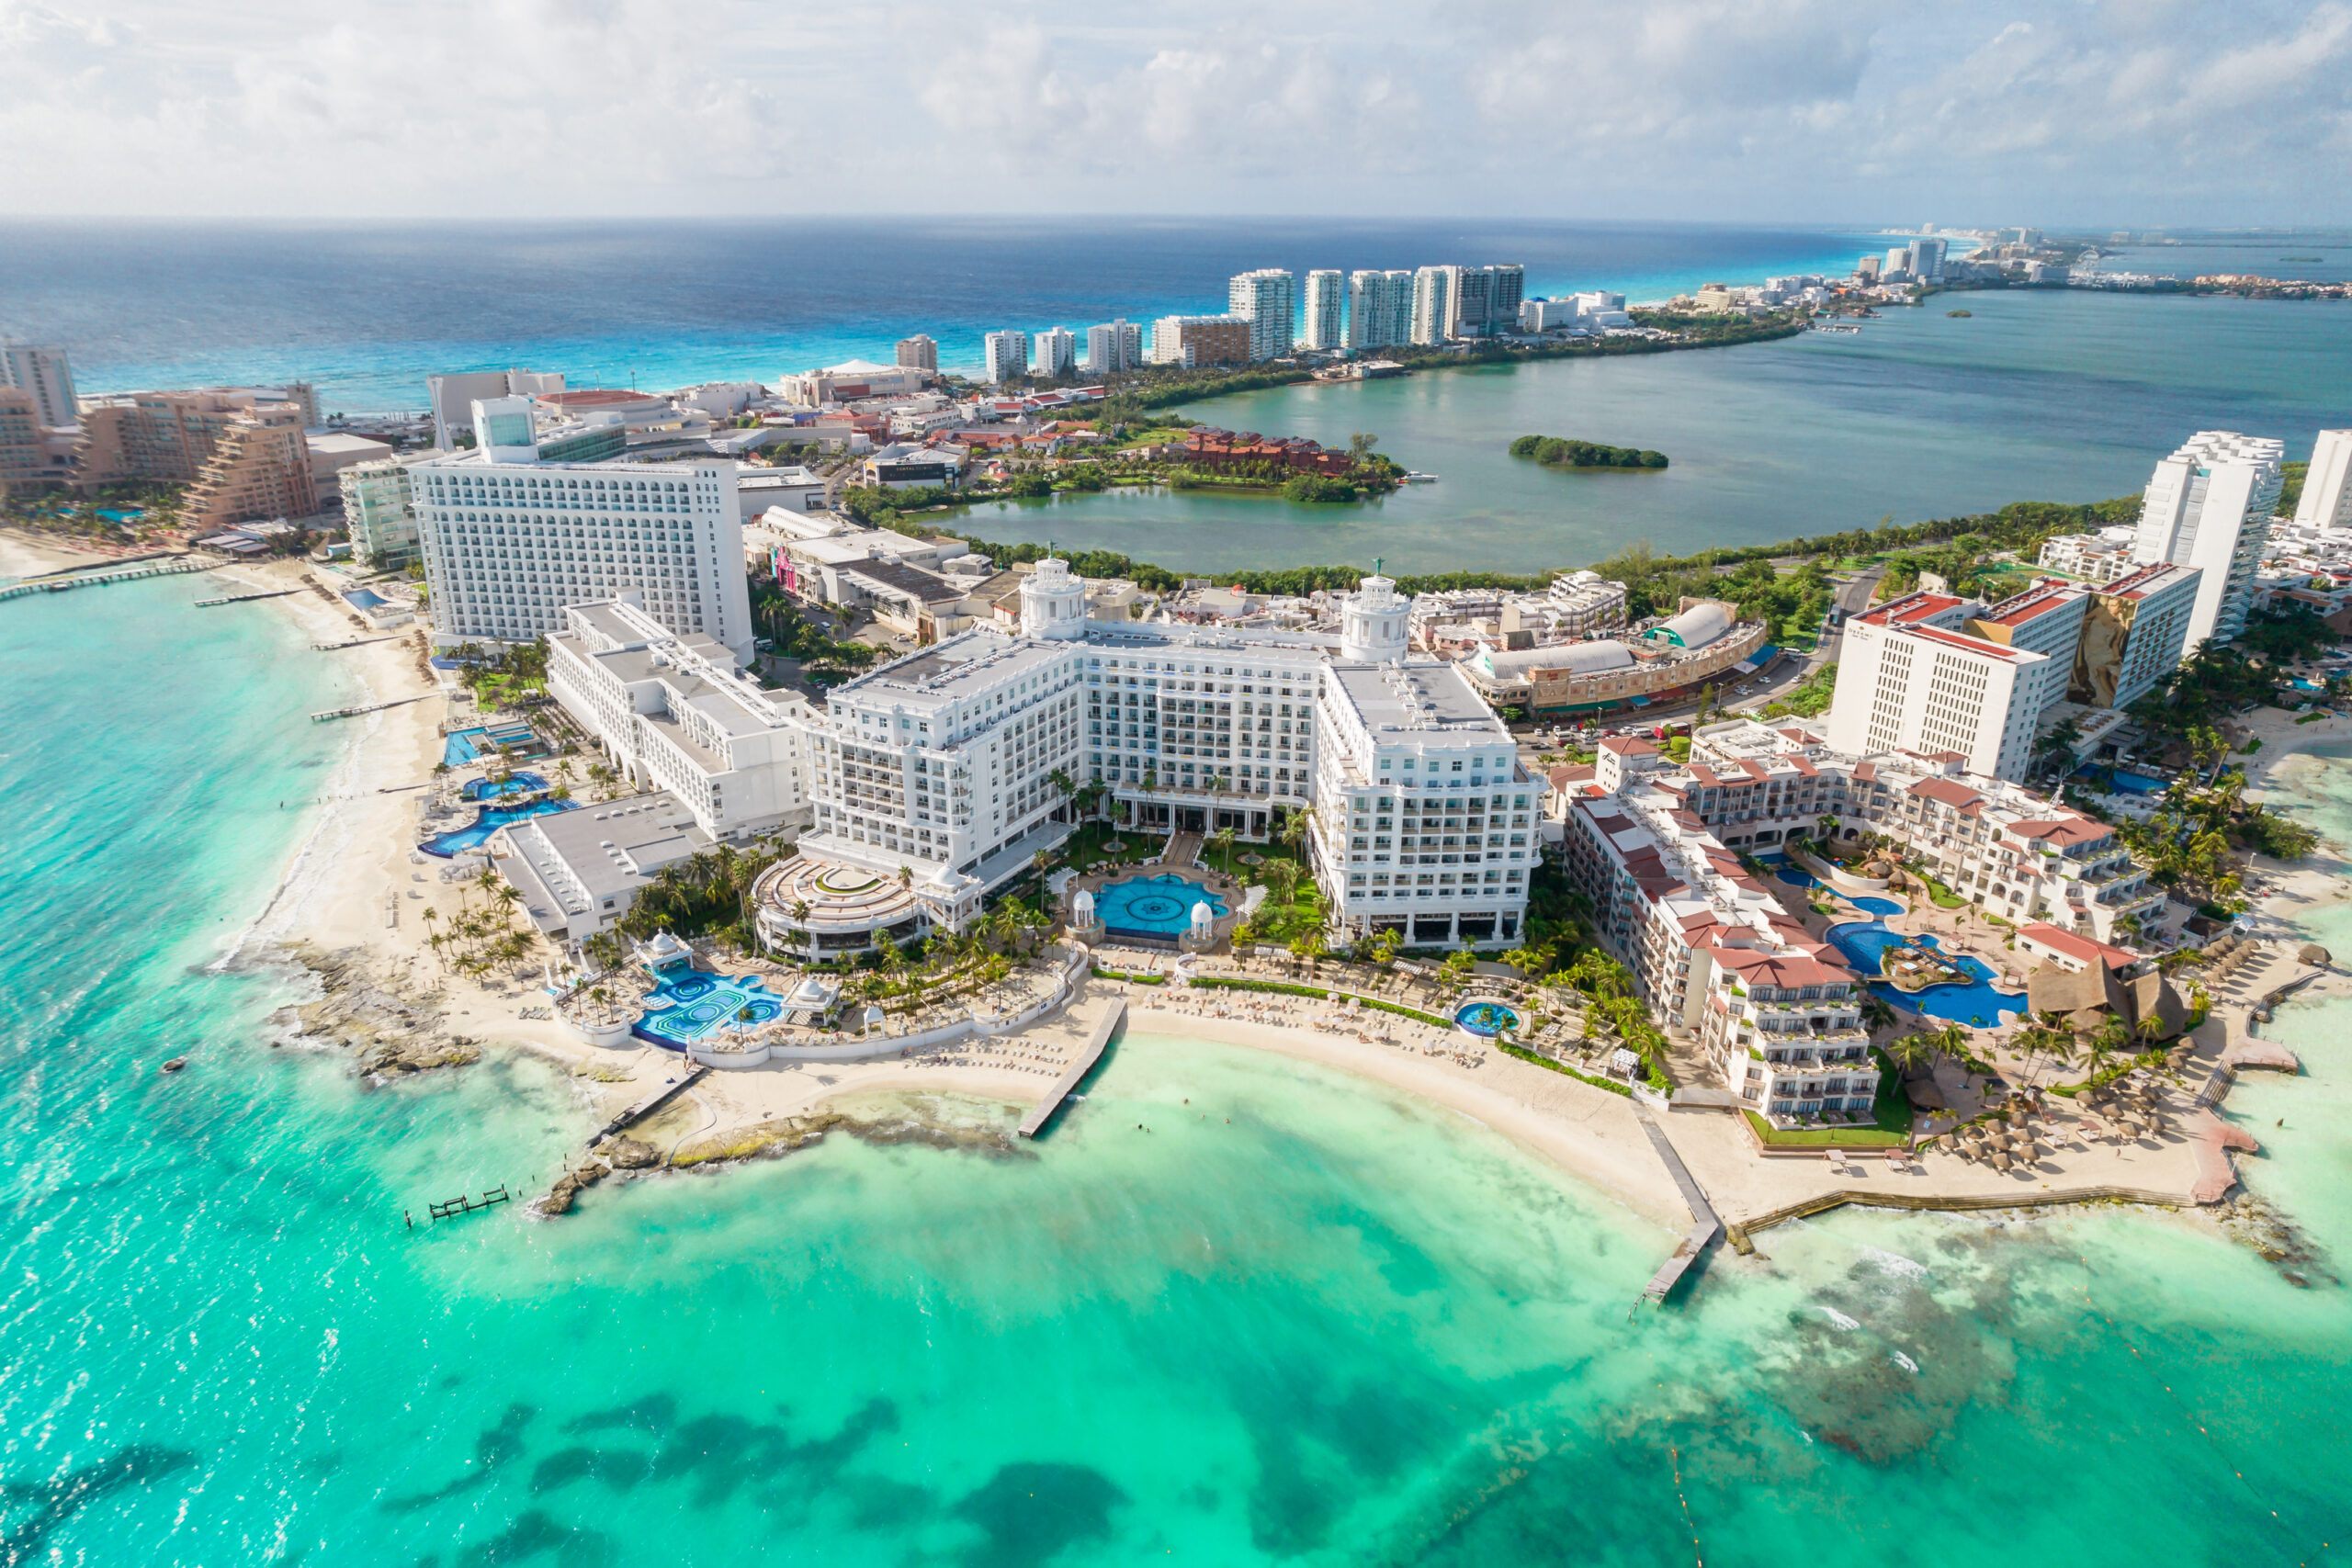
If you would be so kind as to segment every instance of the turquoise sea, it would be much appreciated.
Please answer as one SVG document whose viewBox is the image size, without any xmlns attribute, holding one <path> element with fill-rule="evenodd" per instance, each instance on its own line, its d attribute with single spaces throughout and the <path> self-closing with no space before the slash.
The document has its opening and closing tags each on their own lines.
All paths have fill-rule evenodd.
<svg viewBox="0 0 2352 1568">
<path fill-rule="evenodd" d="M 260 607 L 200 611 L 172 580 L 0 606 L 0 857 L 16 892 L 1 1027 L 0 1563 L 369 1565 L 1382 1563 L 1787 1564 L 1850 1555 L 1924 1564 L 2316 1563 L 2346 1532 L 2352 1314 L 2332 1276 L 2304 1289 L 2197 1221 L 2116 1211 L 2015 1224 L 1848 1213 L 1768 1234 L 1760 1258 L 1717 1258 L 1690 1297 L 1660 1312 L 1631 1305 L 1672 1237 L 1465 1121 L 1336 1075 L 1170 1037 L 1128 1038 L 1065 1125 L 1018 1158 L 839 1141 L 779 1163 L 594 1191 L 570 1219 L 539 1224 L 511 1209 L 412 1232 L 401 1215 L 461 1188 L 543 1186 L 589 1123 L 557 1074 L 520 1057 L 369 1092 L 339 1059 L 270 1049 L 262 1020 L 295 990 L 277 974 L 217 966 L 266 901 L 317 810 L 350 735 L 303 719 L 341 694 L 332 665 Z M 2256 1167 L 2337 1269 L 2352 1250 L 2352 1057 L 2333 1009 L 2290 1021 L 2312 1074 L 2245 1096 L 2270 1154 Z M 2352 798 L 2312 807 L 2352 832 Z"/>
</svg>

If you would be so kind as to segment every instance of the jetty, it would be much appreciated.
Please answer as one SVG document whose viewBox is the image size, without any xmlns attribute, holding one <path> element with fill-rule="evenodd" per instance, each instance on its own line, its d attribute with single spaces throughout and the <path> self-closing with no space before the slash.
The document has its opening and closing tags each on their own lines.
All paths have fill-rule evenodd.
<svg viewBox="0 0 2352 1568">
<path fill-rule="evenodd" d="M 79 576 L 24 580 L 0 590 L 0 601 L 39 594 L 62 592 L 90 586 L 97 586 L 216 570 L 220 562 L 185 557 L 136 567 L 132 570 L 109 571 Z"/>
<path fill-rule="evenodd" d="M 1645 1107 L 1635 1104 L 1635 1111 L 1643 1129 L 1676 1184 L 1692 1217 L 1692 1227 L 1645 1288 L 1642 1299 L 1653 1304 L 1662 1303 L 1693 1262 L 1724 1233 L 1724 1227 L 1705 1195 L 1669 1141 Z"/>
<path fill-rule="evenodd" d="M 690 1089 L 715 1069 L 707 1066 L 695 1066 L 680 1080 L 662 1089 L 659 1093 L 624 1111 L 587 1141 L 587 1146 L 593 1150 L 598 1144 L 654 1113 Z"/>
<path fill-rule="evenodd" d="M 313 643 L 311 648 L 317 651 L 333 651 L 389 641 L 399 640 L 399 634 L 389 634 L 376 637 L 352 638 L 332 643 Z"/>
<path fill-rule="evenodd" d="M 368 703 L 338 709 L 315 712 L 309 716 L 311 722 L 325 722 L 361 716 L 425 700 L 440 694 L 436 693 L 425 693 L 410 696 Z"/>
<path fill-rule="evenodd" d="M 1114 998 L 1067 1069 L 1016 1129 L 1020 1136 L 1032 1139 L 1038 1135 L 1097 1063 L 1126 1015 L 1125 999 Z"/>
<path fill-rule="evenodd" d="M 211 607 L 272 599 L 301 592 L 302 589 L 296 588 L 256 592 L 197 601 L 196 607 Z"/>
<path fill-rule="evenodd" d="M 512 1201 L 512 1197 L 503 1184 L 487 1190 L 478 1199 L 461 1195 L 456 1199 L 430 1203 L 428 1207 L 429 1222 L 456 1217 Z"/>
</svg>

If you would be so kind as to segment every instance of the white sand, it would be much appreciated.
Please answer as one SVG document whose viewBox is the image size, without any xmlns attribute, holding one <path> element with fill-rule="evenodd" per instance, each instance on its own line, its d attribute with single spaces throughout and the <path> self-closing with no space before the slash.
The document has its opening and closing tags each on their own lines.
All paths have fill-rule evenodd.
<svg viewBox="0 0 2352 1568">
<path fill-rule="evenodd" d="M 45 572 L 62 567 L 102 562 L 109 558 L 105 553 L 65 545 L 47 536 L 19 529 L 0 529 L 0 578 L 15 578 Z"/>
</svg>

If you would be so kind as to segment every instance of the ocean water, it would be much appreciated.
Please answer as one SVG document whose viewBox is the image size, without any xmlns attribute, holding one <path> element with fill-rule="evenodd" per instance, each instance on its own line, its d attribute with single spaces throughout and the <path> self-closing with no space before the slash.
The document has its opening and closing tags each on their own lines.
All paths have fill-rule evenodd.
<svg viewBox="0 0 2352 1568">
<path fill-rule="evenodd" d="M 1602 288 L 1660 299 L 1713 279 L 1848 270 L 1880 237 L 1799 227 L 1483 221 L 1058 220 L 1026 215 L 1012 220 L 360 224 L 113 222 L 0 219 L 0 331 L 67 346 L 83 394 L 166 386 L 311 380 L 327 412 L 422 408 L 427 373 L 514 367 L 567 372 L 571 387 L 638 385 L 657 389 L 712 380 L 763 380 L 859 356 L 889 364 L 898 339 L 928 331 L 947 369 L 978 370 L 983 333 L 1002 328 L 1038 329 L 1225 310 L 1227 278 L 1254 267 L 1407 268 L 1447 262 L 1520 261 L 1531 295 Z"/>
<path fill-rule="evenodd" d="M 1660 1312 L 1631 1306 L 1673 1235 L 1526 1157 L 1476 1123 L 1333 1073 L 1173 1037 L 1131 1034 L 1056 1133 L 1015 1156 L 848 1140 L 737 1171 L 598 1189 L 560 1223 L 504 1211 L 411 1230 L 401 1212 L 492 1183 L 541 1189 L 589 1125 L 560 1075 L 523 1057 L 370 1092 L 336 1058 L 269 1048 L 262 1021 L 291 983 L 217 963 L 269 898 L 352 738 L 302 717 L 342 694 L 332 665 L 263 609 L 196 611 L 170 580 L 0 607 L 0 784 L 12 806 L 0 849 L 18 891 L 0 1018 L 0 1562 L 398 1565 L 844 1562 L 972 1564 L 1672 1562 L 1781 1564 L 1858 1551 L 1939 1565 L 2058 1556 L 2075 1564 L 2317 1562 L 2352 1500 L 2341 1459 L 2352 1319 L 2332 1277 L 2304 1290 L 2192 1219 L 2091 1212 L 2031 1224 L 1848 1213 L 1766 1234 L 1759 1258 L 1714 1258 L 1690 1296 Z M 2261 1166 L 2332 1259 L 2352 1247 L 2342 1047 L 2320 1038 L 2311 1077 L 2272 1089 L 2290 1126 Z M 1002 1111 L 946 1103 L 938 1114 L 979 1122 Z"/>
<path fill-rule="evenodd" d="M 959 529 L 992 540 L 1110 548 L 1178 570 L 1373 562 L 1408 571 L 1491 570 L 1526 572 L 1591 565 L 1635 538 L 1674 554 L 1992 510 L 2017 500 L 2089 502 L 2138 491 L 2157 459 L 2201 428 L 2233 429 L 2284 438 L 2293 457 L 2308 457 L 2316 431 L 2352 420 L 2352 310 L 2327 303 L 1987 290 L 1949 295 L 1864 322 L 1859 334 L 1816 333 L 1735 349 L 1446 371 L 1378 382 L 1283 388 L 1215 400 L 1190 412 L 1222 427 L 1344 443 L 1366 431 L 1400 464 L 1441 476 L 1363 505 L 1300 505 L 1265 495 L 1124 491 L 983 505 Z M 1667 471 L 1562 471 L 1508 456 L 1510 440 L 1531 433 L 1664 451 Z"/>
</svg>

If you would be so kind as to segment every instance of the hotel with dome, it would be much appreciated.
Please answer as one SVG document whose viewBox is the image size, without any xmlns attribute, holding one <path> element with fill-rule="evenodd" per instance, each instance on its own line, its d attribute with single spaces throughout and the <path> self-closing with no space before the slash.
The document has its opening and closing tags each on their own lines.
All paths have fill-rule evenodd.
<svg viewBox="0 0 2352 1568">
<path fill-rule="evenodd" d="M 1073 832 L 1083 807 L 1137 833 L 1217 832 L 1264 841 L 1311 806 L 1310 863 L 1339 937 L 1396 930 L 1413 946 L 1506 942 L 1518 937 L 1537 852 L 1537 784 L 1518 763 L 1512 739 L 1457 666 L 1408 655 L 1409 606 L 1377 572 L 1346 598 L 1339 634 L 1091 620 L 1084 581 L 1049 556 L 1022 583 L 1019 631 L 978 626 L 837 687 L 822 706 L 759 691 L 711 639 L 673 635 L 630 596 L 571 606 L 550 646 L 549 689 L 631 779 L 674 795 L 716 841 L 797 837 L 799 854 L 764 876 L 757 892 L 761 936 L 775 949 L 828 958 L 869 948 L 877 930 L 899 941 L 970 923 L 988 897 Z"/>
</svg>

